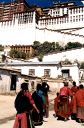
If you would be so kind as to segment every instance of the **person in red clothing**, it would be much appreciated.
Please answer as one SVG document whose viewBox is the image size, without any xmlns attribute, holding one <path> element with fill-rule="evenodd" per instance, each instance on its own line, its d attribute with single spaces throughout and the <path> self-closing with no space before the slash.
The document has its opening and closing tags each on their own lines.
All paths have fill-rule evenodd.
<svg viewBox="0 0 84 128">
<path fill-rule="evenodd" d="M 73 85 L 71 89 L 72 93 L 71 108 L 71 118 L 72 120 L 76 120 L 76 115 L 77 114 L 73 113 L 73 107 L 74 97 L 76 93 L 78 90 L 78 88 L 75 81 L 73 81 Z"/>
<path fill-rule="evenodd" d="M 59 115 L 58 120 L 60 120 L 61 119 L 65 121 L 68 120 L 71 113 L 70 112 L 70 106 L 69 99 L 72 95 L 72 93 L 69 87 L 68 86 L 68 82 L 64 82 L 64 88 L 63 86 L 60 90 L 60 109 L 58 113 L 58 117 Z"/>
<path fill-rule="evenodd" d="M 56 98 L 54 100 L 54 113 L 55 111 L 54 117 L 58 117 L 58 115 L 60 104 L 60 99 L 59 92 L 56 93 Z"/>
<path fill-rule="evenodd" d="M 76 83 L 77 82 L 73 81 L 73 85 L 71 89 L 71 90 L 73 94 L 74 95 L 78 90 L 77 85 L 76 87 Z"/>
<path fill-rule="evenodd" d="M 80 123 L 80 122 L 84 122 L 84 88 L 82 84 L 80 86 L 79 84 L 79 89 L 76 93 L 74 99 L 74 101 L 73 112 L 77 114 L 77 120 L 76 121 Z"/>
<path fill-rule="evenodd" d="M 21 90 L 17 95 L 15 101 L 15 107 L 17 112 L 13 128 L 34 128 L 34 126 L 33 122 L 31 118 L 31 113 L 29 112 L 31 112 L 33 108 L 39 113 L 39 111 L 36 106 L 33 99 L 32 98 L 31 94 L 28 90 L 28 83 L 25 83 L 25 82 L 21 84 Z"/>
</svg>

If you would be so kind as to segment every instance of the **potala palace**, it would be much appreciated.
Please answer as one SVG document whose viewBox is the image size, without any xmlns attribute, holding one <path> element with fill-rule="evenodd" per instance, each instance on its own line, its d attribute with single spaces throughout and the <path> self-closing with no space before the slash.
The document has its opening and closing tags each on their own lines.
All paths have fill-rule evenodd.
<svg viewBox="0 0 84 128">
<path fill-rule="evenodd" d="M 0 3 L 0 43 L 3 45 L 32 45 L 34 41 L 38 41 L 42 43 L 45 41 L 53 42 L 58 42 L 63 45 L 64 44 L 65 44 L 68 42 L 77 42 L 84 43 L 84 6 L 77 6 L 74 2 L 58 3 L 54 3 L 52 7 L 47 8 L 43 8 L 31 6 L 24 0 L 16 0 L 15 2 L 7 3 Z"/>
</svg>

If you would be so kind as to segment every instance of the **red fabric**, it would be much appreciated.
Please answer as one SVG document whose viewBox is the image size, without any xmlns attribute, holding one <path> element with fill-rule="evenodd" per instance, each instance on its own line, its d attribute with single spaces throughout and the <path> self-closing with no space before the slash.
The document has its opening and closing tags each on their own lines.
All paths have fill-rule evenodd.
<svg viewBox="0 0 84 128">
<path fill-rule="evenodd" d="M 59 112 L 58 106 L 60 101 L 59 97 L 56 97 L 54 100 L 54 111 L 57 116 L 58 110 Z"/>
<path fill-rule="evenodd" d="M 28 128 L 27 123 L 26 111 L 25 113 L 17 114 L 15 119 L 14 126 L 13 128 L 19 128 L 19 120 L 21 120 L 21 128 Z M 31 93 L 27 91 L 25 91 L 24 94 L 26 96 L 29 98 L 30 102 L 32 105 L 35 104 L 33 99 Z"/>
<path fill-rule="evenodd" d="M 76 105 L 80 107 L 84 107 L 84 89 L 80 89 L 76 92 L 75 96 L 75 100 L 77 101 L 75 101 Z"/>
<path fill-rule="evenodd" d="M 73 95 L 78 91 L 77 86 L 73 86 L 71 89 L 71 90 L 73 94 Z"/>
<path fill-rule="evenodd" d="M 84 120 L 84 89 L 79 89 L 74 96 L 73 101 L 73 113 L 76 113 L 77 114 L 77 118 L 82 119 Z"/>
<path fill-rule="evenodd" d="M 76 108 L 75 103 L 76 105 L 75 101 L 76 103 L 75 99 L 75 95 L 78 90 L 77 86 L 73 86 L 71 89 L 73 97 L 72 96 L 71 105 L 71 111 L 72 113 L 76 113 Z"/>
<path fill-rule="evenodd" d="M 19 120 L 21 120 L 21 128 L 28 128 L 27 125 L 27 120 L 26 113 L 20 113 L 22 114 L 17 114 L 15 120 L 13 128 L 19 128 Z"/>
<path fill-rule="evenodd" d="M 76 113 L 76 104 L 75 95 L 73 95 L 71 102 L 71 111 L 72 113 Z"/>
<path fill-rule="evenodd" d="M 30 102 L 32 105 L 35 104 L 31 94 L 30 92 L 26 91 L 25 93 L 24 91 L 24 95 L 28 97 L 30 101 Z"/>
<path fill-rule="evenodd" d="M 58 115 L 64 118 L 68 118 L 70 116 L 71 112 L 70 113 L 71 107 L 71 103 L 69 101 L 69 96 L 72 96 L 72 92 L 71 92 L 70 88 L 64 86 L 64 88 L 63 86 L 60 90 L 60 95 L 62 96 L 66 96 L 67 100 L 63 102 L 63 101 L 60 100 L 60 105 Z M 62 92 L 63 92 L 63 93 L 62 94 Z"/>
<path fill-rule="evenodd" d="M 46 102 L 46 106 L 49 106 L 49 100 L 48 95 L 45 96 Z"/>
<path fill-rule="evenodd" d="M 44 108 L 46 116 L 47 118 L 49 115 L 49 101 L 48 94 L 46 95 L 45 96 L 46 103 L 44 104 Z"/>
<path fill-rule="evenodd" d="M 71 89 L 67 87 L 66 88 L 65 86 L 61 88 L 60 91 L 60 95 L 69 96 L 73 95 L 72 94 Z"/>
<path fill-rule="evenodd" d="M 77 107 L 77 118 L 84 120 L 84 107 Z"/>
</svg>

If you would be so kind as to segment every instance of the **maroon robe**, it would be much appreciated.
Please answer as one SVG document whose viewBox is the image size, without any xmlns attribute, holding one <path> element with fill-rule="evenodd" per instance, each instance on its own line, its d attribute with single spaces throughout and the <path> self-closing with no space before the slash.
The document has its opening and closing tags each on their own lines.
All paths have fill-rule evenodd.
<svg viewBox="0 0 84 128">
<path fill-rule="evenodd" d="M 59 116 L 64 118 L 68 118 L 70 116 L 71 112 L 70 113 L 71 107 L 71 102 L 69 102 L 69 96 L 72 96 L 72 92 L 71 92 L 70 88 L 69 88 L 66 86 L 65 86 L 61 88 L 60 91 L 60 109 L 58 113 Z"/>
<path fill-rule="evenodd" d="M 73 113 L 76 113 L 77 114 L 77 118 L 82 119 L 84 120 L 84 89 L 79 89 L 76 93 L 74 97 L 73 104 Z"/>
<path fill-rule="evenodd" d="M 60 99 L 58 95 L 54 100 L 54 110 L 56 117 L 58 115 L 60 104 Z"/>
</svg>

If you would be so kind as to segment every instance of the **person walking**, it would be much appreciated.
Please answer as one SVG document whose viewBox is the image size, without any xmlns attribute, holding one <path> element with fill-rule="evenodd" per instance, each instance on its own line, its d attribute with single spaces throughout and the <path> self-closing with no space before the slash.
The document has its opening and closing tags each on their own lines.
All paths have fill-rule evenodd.
<svg viewBox="0 0 84 128">
<path fill-rule="evenodd" d="M 58 117 L 58 114 L 60 106 L 60 96 L 58 91 L 56 94 L 56 96 L 54 100 L 54 110 L 55 114 L 54 115 L 53 113 L 54 117 Z"/>
<path fill-rule="evenodd" d="M 71 106 L 71 118 L 72 120 L 76 120 L 76 113 L 73 113 L 73 109 L 74 101 L 74 97 L 77 91 L 78 91 L 78 87 L 77 89 L 78 85 L 77 87 L 76 82 L 74 80 L 72 84 L 73 85 L 71 89 L 72 93 Z"/>
<path fill-rule="evenodd" d="M 68 82 L 64 82 L 64 88 L 63 86 L 60 90 L 60 109 L 58 113 L 58 120 L 64 120 L 65 121 L 69 119 L 70 113 L 70 106 L 69 99 L 72 95 L 72 93 L 69 87 L 68 86 Z"/>
<path fill-rule="evenodd" d="M 42 82 L 42 90 L 44 94 L 45 99 L 44 110 L 44 117 L 47 118 L 49 117 L 49 99 L 48 94 L 49 90 L 49 86 L 46 82 Z"/>
<path fill-rule="evenodd" d="M 33 108 L 34 109 L 39 113 L 39 111 L 35 104 L 30 92 L 28 90 L 28 83 L 25 82 L 21 84 L 21 91 L 17 94 L 14 105 L 15 105 L 15 106 L 17 113 L 15 119 L 14 125 L 13 128 L 35 128 L 35 127 L 32 120 L 31 116 L 31 112 Z"/>
<path fill-rule="evenodd" d="M 73 85 L 71 89 L 73 96 L 78 90 L 78 89 L 75 81 L 73 81 L 72 85 L 73 83 Z"/>
<path fill-rule="evenodd" d="M 83 122 L 84 122 L 84 88 L 82 84 L 79 85 L 79 90 L 77 91 L 75 95 L 74 100 L 73 112 L 76 113 L 77 117 L 76 121 L 80 123 Z"/>
<path fill-rule="evenodd" d="M 42 89 L 42 85 L 39 83 L 38 82 L 36 89 L 32 94 L 32 97 L 35 103 L 37 108 L 38 108 L 39 111 L 39 116 L 38 114 L 38 113 L 37 113 L 34 111 L 33 110 L 32 115 L 35 125 L 42 125 L 43 123 L 43 108 L 45 103 L 45 99 Z"/>
</svg>

